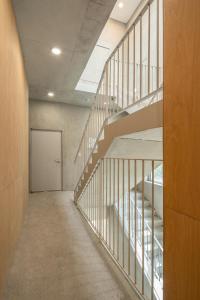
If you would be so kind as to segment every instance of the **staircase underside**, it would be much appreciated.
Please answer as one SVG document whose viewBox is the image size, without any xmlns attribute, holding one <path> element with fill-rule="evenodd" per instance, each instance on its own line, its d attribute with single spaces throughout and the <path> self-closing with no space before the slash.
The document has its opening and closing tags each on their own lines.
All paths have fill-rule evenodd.
<svg viewBox="0 0 200 300">
<path fill-rule="evenodd" d="M 150 129 L 161 127 L 163 126 L 163 101 L 159 101 L 132 114 L 124 117 L 104 127 L 104 139 L 97 141 L 97 152 L 93 153 L 89 164 L 85 167 L 79 187 L 75 195 L 75 201 L 77 200 L 82 192 L 96 165 L 99 159 L 103 158 L 106 154 L 106 153 L 114 139 L 120 136 L 137 132 L 144 131 Z"/>
</svg>

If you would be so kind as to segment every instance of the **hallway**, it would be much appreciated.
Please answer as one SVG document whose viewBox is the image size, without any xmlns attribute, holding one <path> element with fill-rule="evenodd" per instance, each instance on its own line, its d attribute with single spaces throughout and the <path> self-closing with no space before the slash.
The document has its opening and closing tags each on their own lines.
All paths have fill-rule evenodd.
<svg viewBox="0 0 200 300">
<path fill-rule="evenodd" d="M 73 194 L 70 192 L 53 192 L 45 193 L 31 194 L 26 213 L 25 222 L 23 227 L 21 236 L 18 242 L 13 264 L 9 273 L 5 295 L 3 300 L 60 300 L 64 299 L 75 300 L 91 299 L 106 300 L 120 300 L 138 299 L 130 287 L 104 250 L 102 246 L 81 217 L 73 202 Z"/>
</svg>

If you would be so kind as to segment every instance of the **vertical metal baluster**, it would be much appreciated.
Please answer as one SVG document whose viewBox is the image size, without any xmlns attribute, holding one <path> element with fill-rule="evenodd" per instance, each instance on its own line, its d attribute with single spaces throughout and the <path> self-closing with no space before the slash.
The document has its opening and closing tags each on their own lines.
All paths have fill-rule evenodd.
<svg viewBox="0 0 200 300">
<path fill-rule="evenodd" d="M 109 202 L 109 247 L 111 251 L 111 208 L 112 200 L 111 185 L 111 158 L 109 158 L 109 199 L 110 197 Z"/>
<path fill-rule="evenodd" d="M 94 176 L 92 177 L 93 185 L 93 227 L 95 230 L 95 187 Z"/>
<path fill-rule="evenodd" d="M 124 107 L 124 42 L 123 40 L 122 47 L 122 110 Z"/>
<path fill-rule="evenodd" d="M 115 59 L 116 53 L 115 51 L 113 58 L 114 56 L 113 65 L 113 115 L 115 112 Z"/>
<path fill-rule="evenodd" d="M 98 129 L 98 125 L 97 118 L 98 114 L 97 107 L 97 101 L 95 104 L 95 125 L 94 140 L 96 141 Z"/>
<path fill-rule="evenodd" d="M 136 101 L 136 91 L 135 93 L 136 85 L 136 81 L 135 83 L 136 78 L 135 74 L 136 70 L 135 65 L 135 26 L 134 24 L 133 31 L 133 103 L 137 102 Z"/>
<path fill-rule="evenodd" d="M 97 176 L 97 225 L 98 235 L 100 235 L 99 224 L 99 174 L 100 166 L 98 161 Z"/>
<path fill-rule="evenodd" d="M 102 114 L 102 125 L 103 123 L 105 118 L 104 115 L 104 80 L 105 72 L 103 73 L 102 82 L 102 95 L 101 100 Z"/>
<path fill-rule="evenodd" d="M 102 174 L 103 166 L 103 162 L 101 159 L 100 172 L 100 193 L 101 209 L 100 218 L 100 222 L 101 230 L 100 228 L 101 236 L 101 240 L 103 237 L 103 179 Z"/>
<path fill-rule="evenodd" d="M 157 0 L 157 90 L 159 87 L 159 62 L 160 64 L 159 59 L 159 0 Z"/>
<path fill-rule="evenodd" d="M 95 136 L 95 140 L 97 136 L 99 131 L 99 98 L 98 100 L 99 97 L 97 93 L 96 102 L 96 117 L 97 131 Z"/>
<path fill-rule="evenodd" d="M 109 95 L 108 90 L 109 81 L 108 70 L 108 62 L 106 65 L 106 118 L 109 117 L 109 96 L 108 93 Z"/>
<path fill-rule="evenodd" d="M 96 230 L 98 235 L 98 164 L 95 171 L 95 180 L 96 196 L 96 203 L 95 207 L 96 215 Z"/>
<path fill-rule="evenodd" d="M 106 114 L 107 110 L 107 106 L 106 101 L 107 103 L 106 94 L 106 86 L 107 74 L 107 70 L 105 65 L 104 83 L 104 121 L 106 119 L 107 115 Z"/>
<path fill-rule="evenodd" d="M 99 237 L 100 235 L 100 199 L 101 195 L 100 188 L 100 183 L 101 179 L 100 174 L 100 169 L 101 167 L 100 162 L 99 160 L 98 169 L 98 227 Z"/>
<path fill-rule="evenodd" d="M 95 185 L 95 224 L 96 232 L 98 232 L 97 227 L 97 218 L 98 220 L 97 215 L 97 172 L 98 168 L 96 167 L 95 171 L 93 177 L 94 175 Z"/>
<path fill-rule="evenodd" d="M 103 239 L 105 242 L 105 223 L 104 225 L 105 221 L 105 210 L 104 206 L 105 202 L 105 192 L 104 188 L 105 188 L 104 182 L 105 184 L 105 180 L 104 169 L 105 161 L 106 160 L 102 159 L 103 170 L 102 171 L 103 175 L 102 173 L 103 192 L 102 190 L 103 196 Z"/>
<path fill-rule="evenodd" d="M 131 243 L 131 234 L 130 229 L 131 231 L 130 224 L 130 208 L 131 210 L 130 205 L 130 160 L 128 160 L 128 274 L 130 277 L 130 259 Z"/>
<path fill-rule="evenodd" d="M 142 70 L 142 53 L 143 55 L 142 48 L 142 15 L 140 18 L 140 100 L 142 97 L 142 91 L 143 87 L 142 80 L 143 80 L 142 75 L 143 77 Z"/>
<path fill-rule="evenodd" d="M 94 195 L 93 193 L 94 198 L 93 205 L 93 214 L 94 212 L 93 217 L 94 215 L 93 219 L 94 225 L 94 231 L 95 229 L 95 221 L 96 223 L 95 214 L 95 201 L 96 195 L 95 191 L 96 193 L 95 188 L 95 179 L 94 175 L 92 176 L 93 180 L 93 187 Z"/>
<path fill-rule="evenodd" d="M 87 193 L 86 202 L 85 200 L 86 206 L 85 213 L 87 220 L 89 219 L 88 214 L 89 200 L 89 193 L 88 186 L 89 182 L 87 185 Z"/>
<path fill-rule="evenodd" d="M 152 253 L 151 262 L 151 300 L 155 299 L 154 298 L 154 167 L 154 159 L 152 162 L 152 234 L 151 238 L 152 238 L 151 242 L 152 250 L 151 255 Z"/>
<path fill-rule="evenodd" d="M 113 254 L 115 257 L 115 159 L 113 159 Z"/>
<path fill-rule="evenodd" d="M 104 121 L 104 117 L 103 102 L 103 80 L 102 78 L 101 89 L 101 125 L 102 127 Z"/>
<path fill-rule="evenodd" d="M 101 119 L 100 110 L 101 98 L 100 91 L 99 89 L 98 96 L 98 134 L 99 134 L 101 127 Z"/>
<path fill-rule="evenodd" d="M 124 158 L 122 161 L 123 164 L 122 169 L 122 191 L 123 207 L 123 240 L 122 244 L 123 248 L 122 250 L 123 254 L 123 269 L 125 265 L 124 262 L 124 248 L 125 234 L 124 230 L 125 232 L 125 222 L 124 218 L 125 220 L 124 216 L 125 218 L 124 213 L 125 211 L 124 206 L 125 202 L 124 195 L 124 180 L 125 182 L 124 175 Z"/>
<path fill-rule="evenodd" d="M 119 262 L 119 216 L 120 218 L 119 213 L 119 208 L 120 210 L 119 203 L 119 159 L 117 159 L 118 167 L 117 181 L 118 185 L 117 200 L 118 211 L 117 224 L 117 259 Z"/>
<path fill-rule="evenodd" d="M 129 34 L 128 32 L 128 37 L 127 44 L 128 42 L 127 49 L 127 106 L 129 106 L 129 42 L 130 36 L 129 38 Z"/>
<path fill-rule="evenodd" d="M 91 226 L 93 223 L 93 200 L 94 196 L 93 191 L 93 181 L 91 177 L 90 181 L 91 187 Z"/>
<path fill-rule="evenodd" d="M 106 165 L 106 246 L 108 243 L 108 225 L 107 227 L 108 219 L 107 209 L 108 199 L 108 180 L 107 182 L 108 174 L 108 163 L 107 158 L 105 159 Z"/>
<path fill-rule="evenodd" d="M 113 115 L 112 114 L 112 96 L 111 98 L 112 91 L 111 87 L 112 81 L 112 76 L 111 78 L 112 70 L 112 61 L 110 58 L 109 69 L 109 76 L 110 74 L 109 79 L 109 116 Z"/>
<path fill-rule="evenodd" d="M 92 226 L 94 229 L 93 225 L 94 221 L 94 208 L 93 210 L 94 206 L 94 191 L 93 178 L 91 178 L 92 192 Z"/>
<path fill-rule="evenodd" d="M 100 163 L 99 178 L 99 211 L 100 209 L 99 216 L 99 225 L 101 239 L 102 237 L 102 203 L 103 199 L 102 190 L 102 160 L 100 160 L 99 165 Z"/>
<path fill-rule="evenodd" d="M 90 196 L 89 189 L 90 183 L 88 183 L 87 191 L 88 205 L 87 209 L 87 213 L 88 223 L 90 220 L 89 214 L 90 200 Z"/>
<path fill-rule="evenodd" d="M 145 172 L 144 167 L 144 160 L 142 160 L 142 294 L 144 294 L 144 281 L 145 277 L 144 268 L 144 257 L 145 259 L 144 254 L 144 170 Z"/>
<path fill-rule="evenodd" d="M 119 57 L 120 59 L 119 54 L 119 47 L 117 51 L 118 51 L 118 63 L 117 61 L 118 65 L 118 66 L 117 70 L 118 68 L 117 73 L 117 111 L 119 111 L 120 110 L 119 105 L 119 69 L 120 71 L 119 65 L 120 67 L 119 61 Z"/>
<path fill-rule="evenodd" d="M 137 282 L 137 160 L 134 160 L 134 172 L 135 176 L 134 177 L 134 192 L 135 190 L 134 199 L 134 225 L 135 225 L 134 237 L 135 253 L 134 258 L 135 276 L 135 285 Z"/>
<path fill-rule="evenodd" d="M 97 163 L 97 167 L 95 171 L 95 177 L 96 185 L 95 183 L 96 191 L 96 230 L 98 235 L 98 171 L 99 167 Z"/>
<path fill-rule="evenodd" d="M 150 49 L 151 45 L 151 29 L 150 31 L 151 27 L 151 7 L 149 3 L 148 8 L 148 94 L 150 94 L 150 61 L 151 47 Z"/>
<path fill-rule="evenodd" d="M 91 181 L 89 181 L 89 221 L 91 224 Z"/>
</svg>

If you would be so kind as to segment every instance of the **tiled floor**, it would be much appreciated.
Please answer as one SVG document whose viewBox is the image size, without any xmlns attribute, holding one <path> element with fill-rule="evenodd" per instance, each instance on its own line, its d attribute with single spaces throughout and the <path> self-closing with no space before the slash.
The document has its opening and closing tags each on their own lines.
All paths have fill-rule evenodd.
<svg viewBox="0 0 200 300">
<path fill-rule="evenodd" d="M 84 300 L 88 299 L 95 300 L 137 300 L 138 298 L 123 277 L 106 253 L 102 246 L 83 220 L 73 203 L 72 199 L 73 195 L 71 192 L 53 192 L 51 193 L 40 193 L 31 195 L 21 236 L 17 246 L 13 264 L 8 276 L 4 300 Z"/>
</svg>

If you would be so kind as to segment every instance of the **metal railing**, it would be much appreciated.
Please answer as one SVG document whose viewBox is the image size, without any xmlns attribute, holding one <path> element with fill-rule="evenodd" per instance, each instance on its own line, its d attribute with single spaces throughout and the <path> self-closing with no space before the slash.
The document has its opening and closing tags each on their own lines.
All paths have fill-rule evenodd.
<svg viewBox="0 0 200 300">
<path fill-rule="evenodd" d="M 148 97 L 158 95 L 158 91 L 162 88 L 163 84 L 163 4 L 163 0 L 150 0 L 143 8 L 141 12 L 109 58 L 106 62 L 98 88 L 81 140 L 75 159 L 76 177 L 76 181 L 79 182 L 83 172 L 89 161 L 93 152 L 97 146 L 97 142 L 103 135 L 103 129 L 110 117 L 126 109 L 135 105 Z"/>
<path fill-rule="evenodd" d="M 153 160 L 105 158 L 99 161 L 83 190 L 78 200 L 77 204 L 79 209 L 114 260 L 124 274 L 140 295 L 149 300 L 158 299 L 163 299 L 163 227 L 162 216 L 159 215 L 157 207 L 162 205 L 159 201 L 162 201 L 157 193 L 156 184 L 154 181 L 154 173 L 156 168 L 161 165 L 163 161 Z M 145 183 L 151 172 L 151 185 L 150 194 L 145 187 Z"/>
</svg>

